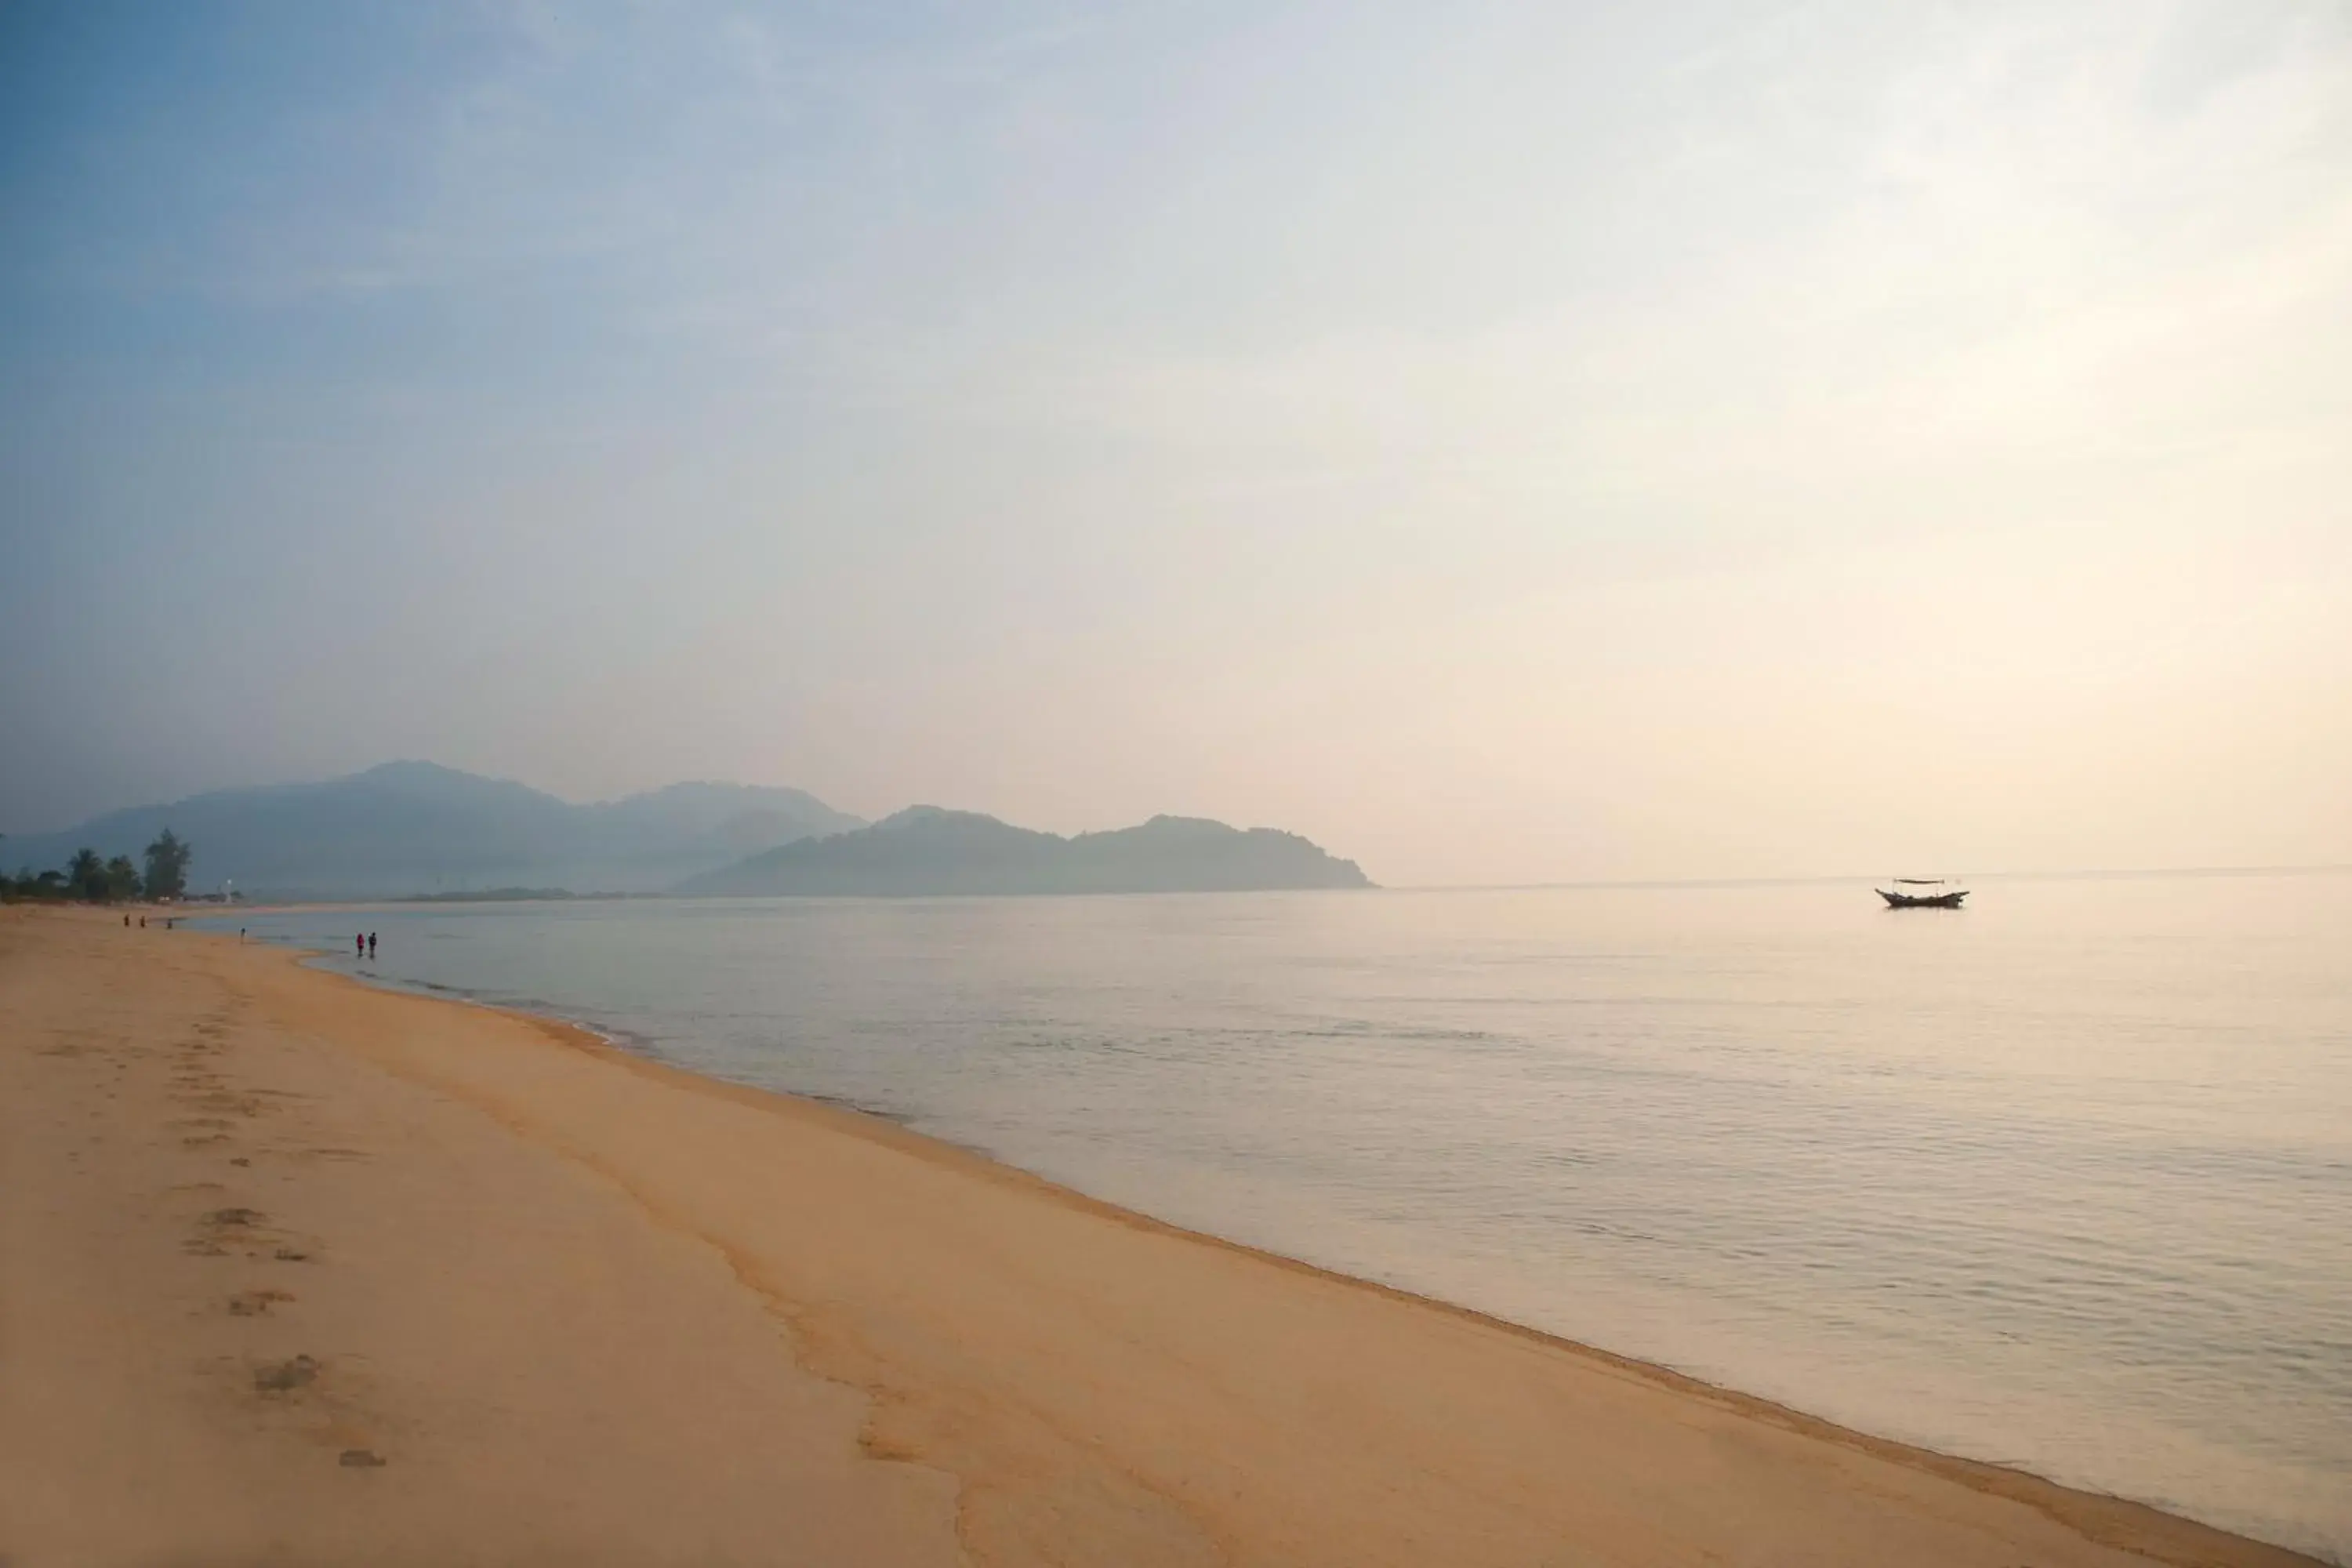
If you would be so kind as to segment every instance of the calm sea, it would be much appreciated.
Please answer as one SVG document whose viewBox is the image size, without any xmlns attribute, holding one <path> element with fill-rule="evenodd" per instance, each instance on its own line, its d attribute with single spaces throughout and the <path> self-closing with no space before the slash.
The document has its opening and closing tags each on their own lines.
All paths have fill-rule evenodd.
<svg viewBox="0 0 2352 1568">
<path fill-rule="evenodd" d="M 249 918 L 257 935 L 327 948 L 345 969 L 358 925 L 381 934 L 376 978 L 560 1013 L 706 1074 L 853 1102 L 1146 1213 L 1643 1357 L 1881 1434 L 2029 1468 L 2352 1563 L 2352 876 L 2311 874 L 1984 881 L 1963 913 L 1886 912 L 1861 884 L 933 900 L 789 900 L 445 907 Z"/>
</svg>

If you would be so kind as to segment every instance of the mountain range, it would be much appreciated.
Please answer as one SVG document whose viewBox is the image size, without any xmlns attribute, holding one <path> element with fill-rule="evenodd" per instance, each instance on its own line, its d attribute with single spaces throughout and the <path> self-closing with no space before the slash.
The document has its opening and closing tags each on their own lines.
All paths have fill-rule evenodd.
<svg viewBox="0 0 2352 1568">
<path fill-rule="evenodd" d="M 555 888 L 600 892 L 652 892 L 789 840 L 859 827 L 864 819 L 835 810 L 802 790 L 717 784 L 686 783 L 607 803 L 577 805 L 515 782 L 490 779 L 423 762 L 395 762 L 322 783 L 226 790 L 111 813 L 64 832 L 0 840 L 0 862 L 40 868 L 61 865 L 80 847 L 138 859 L 145 845 L 167 826 L 194 847 L 191 890 L 215 891 L 226 881 L 248 898 L 400 897 L 502 887 Z"/>
<path fill-rule="evenodd" d="M 1370 885 L 1359 868 L 1290 833 L 1163 816 L 1135 827 L 1066 837 L 1014 826 L 983 815 L 918 805 L 871 826 L 797 789 L 686 783 L 611 802 L 578 805 L 527 786 L 420 762 L 396 762 L 323 783 L 221 791 L 106 815 L 66 832 L 0 840 L 0 863 L 60 867 L 80 847 L 134 858 L 166 826 L 194 847 L 190 889 L 209 892 L 229 884 L 248 899 L 399 898 L 526 889 L 593 892 L 713 895 L 902 895 L 1352 888 Z"/>
<path fill-rule="evenodd" d="M 1304 837 L 1271 828 L 1241 830 L 1210 820 L 1161 816 L 1136 827 L 1066 837 L 1021 828 L 983 815 L 918 805 L 861 829 L 789 843 L 681 884 L 680 893 L 719 896 L 801 895 L 1031 894 L 1361 888 L 1371 885 L 1354 862 L 1335 858 Z"/>
</svg>

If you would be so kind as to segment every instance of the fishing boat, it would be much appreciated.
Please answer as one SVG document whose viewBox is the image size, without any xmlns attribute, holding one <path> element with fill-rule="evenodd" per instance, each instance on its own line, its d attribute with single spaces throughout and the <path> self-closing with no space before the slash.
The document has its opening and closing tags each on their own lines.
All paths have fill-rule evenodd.
<svg viewBox="0 0 2352 1568">
<path fill-rule="evenodd" d="M 1894 878 L 1892 889 L 1875 889 L 1889 909 L 1936 909 L 1958 910 L 1969 890 L 1945 879 Z"/>
</svg>

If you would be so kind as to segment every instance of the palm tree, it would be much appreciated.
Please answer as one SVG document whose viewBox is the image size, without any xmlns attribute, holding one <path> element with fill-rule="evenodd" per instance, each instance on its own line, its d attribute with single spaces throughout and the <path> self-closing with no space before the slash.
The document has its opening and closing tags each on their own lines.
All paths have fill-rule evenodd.
<svg viewBox="0 0 2352 1568">
<path fill-rule="evenodd" d="M 108 861 L 104 868 L 107 900 L 110 902 L 135 899 L 140 891 L 141 879 L 138 868 L 129 857 L 118 855 Z"/>
<path fill-rule="evenodd" d="M 93 848 L 84 847 L 75 852 L 67 868 L 67 883 L 73 896 L 94 901 L 103 900 L 106 894 L 106 878 L 104 862 Z"/>
</svg>

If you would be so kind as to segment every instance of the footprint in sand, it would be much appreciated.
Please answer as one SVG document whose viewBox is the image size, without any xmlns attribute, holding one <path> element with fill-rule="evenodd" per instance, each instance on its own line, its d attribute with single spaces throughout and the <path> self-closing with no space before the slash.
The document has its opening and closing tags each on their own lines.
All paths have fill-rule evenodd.
<svg viewBox="0 0 2352 1568">
<path fill-rule="evenodd" d="M 231 1315 L 247 1316 L 267 1315 L 274 1305 L 297 1300 L 295 1293 L 272 1288 L 263 1288 L 240 1292 L 229 1298 L 227 1307 Z"/>
<path fill-rule="evenodd" d="M 289 1393 L 310 1385 L 316 1381 L 322 1364 L 307 1354 L 298 1354 L 289 1360 L 256 1368 L 254 1373 L 256 1392 L 267 1394 Z"/>
<path fill-rule="evenodd" d="M 183 1244 L 183 1250 L 200 1256 L 216 1256 L 226 1252 L 227 1242 L 251 1242 L 255 1240 L 254 1230 L 268 1217 L 260 1211 L 242 1206 L 228 1206 L 211 1211 L 197 1220 L 195 1233 Z"/>
</svg>

